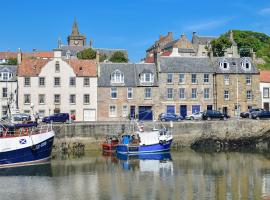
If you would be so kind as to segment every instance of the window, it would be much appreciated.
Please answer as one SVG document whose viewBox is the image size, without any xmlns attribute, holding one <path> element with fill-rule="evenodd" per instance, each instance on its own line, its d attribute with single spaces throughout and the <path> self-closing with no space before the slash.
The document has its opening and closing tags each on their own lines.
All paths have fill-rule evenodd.
<svg viewBox="0 0 270 200">
<path fill-rule="evenodd" d="M 195 74 L 191 74 L 191 80 L 192 84 L 196 84 L 197 82 L 197 75 Z"/>
<path fill-rule="evenodd" d="M 224 98 L 225 100 L 229 100 L 229 92 L 230 91 L 226 90 L 224 92 Z"/>
<path fill-rule="evenodd" d="M 229 75 L 227 74 L 225 75 L 224 76 L 224 85 L 229 85 L 230 84 Z"/>
<path fill-rule="evenodd" d="M 145 99 L 151 99 L 151 95 L 152 97 L 151 92 L 151 88 L 145 88 L 145 92 L 144 93 Z"/>
<path fill-rule="evenodd" d="M 43 94 L 39 94 L 39 97 L 38 98 L 39 104 L 45 104 L 45 95 Z"/>
<path fill-rule="evenodd" d="M 204 74 L 204 83 L 209 83 L 209 74 Z"/>
<path fill-rule="evenodd" d="M 29 87 L 31 85 L 30 78 L 31 77 L 25 77 L 24 80 L 24 85 L 25 87 Z"/>
<path fill-rule="evenodd" d="M 179 91 L 179 98 L 181 99 L 185 99 L 185 88 L 180 88 Z"/>
<path fill-rule="evenodd" d="M 179 83 L 182 84 L 185 82 L 185 78 L 184 74 L 179 74 Z"/>
<path fill-rule="evenodd" d="M 173 88 L 167 88 L 167 99 L 173 99 Z"/>
<path fill-rule="evenodd" d="M 89 77 L 85 77 L 84 80 L 84 86 L 86 87 L 90 86 L 90 81 Z"/>
<path fill-rule="evenodd" d="M 30 110 L 24 110 L 23 112 L 26 114 L 30 114 Z"/>
<path fill-rule="evenodd" d="M 60 81 L 60 77 L 54 77 L 54 86 L 56 87 L 60 87 L 61 83 Z"/>
<path fill-rule="evenodd" d="M 252 76 L 248 75 L 246 77 L 246 85 L 251 85 L 251 77 Z"/>
<path fill-rule="evenodd" d="M 3 78 L 1 79 L 5 80 L 8 80 L 8 73 L 4 72 L 3 74 Z"/>
<path fill-rule="evenodd" d="M 241 63 L 241 67 L 245 70 L 250 70 L 251 68 L 251 64 L 245 57 L 244 59 Z"/>
<path fill-rule="evenodd" d="M 209 99 L 209 93 L 210 89 L 208 88 L 204 88 L 204 99 Z"/>
<path fill-rule="evenodd" d="M 109 117 L 117 117 L 117 110 L 115 105 L 110 105 L 109 108 Z"/>
<path fill-rule="evenodd" d="M 197 88 L 192 88 L 192 94 L 191 98 L 194 99 L 198 98 L 197 97 Z"/>
<path fill-rule="evenodd" d="M 263 98 L 269 98 L 269 88 L 263 88 Z"/>
<path fill-rule="evenodd" d="M 144 73 L 143 75 L 142 73 L 141 79 L 141 83 L 153 83 L 154 78 L 153 80 L 153 74 L 149 73 Z"/>
<path fill-rule="evenodd" d="M 122 117 L 127 117 L 128 115 L 128 106 L 127 105 L 123 105 L 122 108 Z"/>
<path fill-rule="evenodd" d="M 45 77 L 39 77 L 39 86 L 41 87 L 45 86 Z"/>
<path fill-rule="evenodd" d="M 111 88 L 111 97 L 112 99 L 116 99 L 117 97 L 117 88 Z"/>
<path fill-rule="evenodd" d="M 24 104 L 30 104 L 31 102 L 31 98 L 30 94 L 24 94 Z"/>
<path fill-rule="evenodd" d="M 60 104 L 61 102 L 61 98 L 60 94 L 55 94 L 54 97 L 54 104 Z"/>
<path fill-rule="evenodd" d="M 39 117 L 41 118 L 45 117 L 45 110 L 39 110 Z"/>
<path fill-rule="evenodd" d="M 55 72 L 58 73 L 60 72 L 60 66 L 59 61 L 56 61 L 55 66 Z"/>
<path fill-rule="evenodd" d="M 2 88 L 2 96 L 3 98 L 7 98 L 8 96 L 7 92 L 7 88 Z"/>
<path fill-rule="evenodd" d="M 127 88 L 127 97 L 128 99 L 132 99 L 133 97 L 133 88 Z"/>
<path fill-rule="evenodd" d="M 113 73 L 111 77 L 111 83 L 124 83 L 124 76 L 122 72 L 118 70 L 117 70 L 114 72 Z"/>
<path fill-rule="evenodd" d="M 88 94 L 84 94 L 83 100 L 84 104 L 90 104 L 90 95 Z"/>
<path fill-rule="evenodd" d="M 220 61 L 219 65 L 222 69 L 227 70 L 229 69 L 229 63 L 225 61 L 221 62 Z"/>
<path fill-rule="evenodd" d="M 71 77 L 70 76 L 69 85 L 74 87 L 75 85 L 76 87 L 76 77 Z"/>
<path fill-rule="evenodd" d="M 70 104 L 76 104 L 76 95 L 75 94 L 71 94 L 70 97 L 69 102 L 70 100 Z"/>
<path fill-rule="evenodd" d="M 167 76 L 167 83 L 173 83 L 173 74 L 172 73 L 168 73 Z"/>
<path fill-rule="evenodd" d="M 2 117 L 5 116 L 7 116 L 8 112 L 8 106 L 2 106 Z"/>
<path fill-rule="evenodd" d="M 251 100 L 252 98 L 252 94 L 250 90 L 247 90 L 246 92 L 246 96 L 247 100 Z"/>
</svg>

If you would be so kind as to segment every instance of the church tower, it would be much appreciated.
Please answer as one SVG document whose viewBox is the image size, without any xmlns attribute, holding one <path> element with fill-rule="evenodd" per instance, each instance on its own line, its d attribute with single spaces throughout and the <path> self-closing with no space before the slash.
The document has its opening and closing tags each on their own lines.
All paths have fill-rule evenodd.
<svg viewBox="0 0 270 200">
<path fill-rule="evenodd" d="M 79 33 L 78 26 L 76 19 L 75 19 L 72 27 L 72 31 L 71 35 L 69 35 L 67 39 L 68 41 L 68 45 L 71 46 L 85 46 L 86 44 L 86 36 Z"/>
</svg>

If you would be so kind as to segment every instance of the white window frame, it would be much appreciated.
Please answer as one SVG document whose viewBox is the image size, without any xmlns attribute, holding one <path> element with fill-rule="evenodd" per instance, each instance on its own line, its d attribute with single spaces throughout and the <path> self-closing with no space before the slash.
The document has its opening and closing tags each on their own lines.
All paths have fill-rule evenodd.
<svg viewBox="0 0 270 200">
<path fill-rule="evenodd" d="M 247 100 L 252 100 L 252 91 L 251 90 L 247 90 L 246 92 L 246 96 Z"/>
<path fill-rule="evenodd" d="M 7 98 L 8 96 L 8 88 L 7 87 L 3 87 L 2 90 L 2 96 L 3 98 Z"/>
<path fill-rule="evenodd" d="M 230 79 L 229 74 L 225 74 L 224 77 L 224 85 L 229 85 L 230 83 Z"/>
<path fill-rule="evenodd" d="M 83 84 L 84 87 L 90 87 L 90 78 L 88 77 L 84 77 Z M 86 82 L 86 80 L 87 80 L 87 81 Z M 89 84 L 86 84 L 87 83 Z"/>
<path fill-rule="evenodd" d="M 84 94 L 83 97 L 83 103 L 86 104 L 90 104 L 90 94 Z M 85 101 L 88 97 L 88 101 L 89 102 Z M 86 97 L 87 97 L 87 98 L 86 99 Z"/>
<path fill-rule="evenodd" d="M 61 95 L 59 94 L 54 94 L 54 104 L 58 105 L 61 104 Z M 55 100 L 57 100 L 56 96 L 60 96 L 59 97 L 58 101 Z"/>
<path fill-rule="evenodd" d="M 145 88 L 144 91 L 144 99 L 152 99 L 152 89 L 150 88 Z"/>
<path fill-rule="evenodd" d="M 29 77 L 24 77 L 24 87 L 30 87 L 31 85 L 31 78 Z"/>
<path fill-rule="evenodd" d="M 110 90 L 110 93 L 111 99 L 117 99 L 118 95 L 118 89 L 116 87 L 112 87 Z M 115 98 L 114 96 L 113 98 L 113 94 L 116 94 Z"/>
<path fill-rule="evenodd" d="M 251 85 L 252 81 L 252 79 L 251 75 L 246 75 L 246 85 Z"/>
<path fill-rule="evenodd" d="M 115 105 L 109 105 L 109 117 L 113 117 L 111 118 L 116 117 L 117 117 L 117 106 Z M 112 111 L 111 107 L 112 109 L 114 106 L 114 112 L 110 112 Z"/>
<path fill-rule="evenodd" d="M 229 90 L 224 90 L 224 100 L 229 100 L 230 98 Z"/>
<path fill-rule="evenodd" d="M 197 88 L 192 88 L 191 91 L 191 99 L 197 99 Z"/>
<path fill-rule="evenodd" d="M 61 78 L 59 77 L 54 77 L 54 87 L 61 87 Z M 56 84 L 56 80 L 58 80 L 59 78 L 59 85 Z"/>
<path fill-rule="evenodd" d="M 45 83 L 46 85 L 45 81 L 45 77 L 39 77 L 39 87 L 45 87 Z M 41 80 L 43 80 L 43 84 L 41 84 Z"/>
<path fill-rule="evenodd" d="M 193 84 L 197 84 L 198 82 L 197 78 L 197 74 L 193 74 L 195 73 L 191 74 L 191 83 Z M 194 78 L 194 76 L 195 76 L 195 77 Z"/>
<path fill-rule="evenodd" d="M 181 73 L 179 75 L 179 84 L 184 84 L 185 82 L 185 74 Z"/>
<path fill-rule="evenodd" d="M 267 98 L 268 99 L 269 98 L 269 91 L 270 89 L 268 87 L 263 87 L 263 98 Z M 267 95 L 265 95 L 267 93 Z M 267 91 L 267 92 L 266 91 Z M 265 92 L 266 92 L 266 93 Z"/>
<path fill-rule="evenodd" d="M 210 78 L 209 74 L 204 74 L 204 81 L 203 79 L 204 83 L 208 84 L 209 82 L 209 76 Z"/>
<path fill-rule="evenodd" d="M 59 61 L 56 61 L 55 64 L 55 72 L 58 73 L 60 72 L 60 65 Z"/>
<path fill-rule="evenodd" d="M 76 87 L 76 77 L 70 77 L 69 82 L 69 86 L 72 87 Z"/>
<path fill-rule="evenodd" d="M 185 90 L 185 88 L 179 88 L 179 98 L 182 99 L 186 99 Z M 182 97 L 182 95 L 183 95 L 183 96 Z"/>
<path fill-rule="evenodd" d="M 173 88 L 167 88 L 167 98 L 168 100 L 172 100 L 174 95 L 173 94 Z"/>
<path fill-rule="evenodd" d="M 74 105 L 76 104 L 76 94 L 70 94 L 69 97 L 69 104 Z"/>
<path fill-rule="evenodd" d="M 173 82 L 173 73 L 167 73 L 167 82 L 168 84 L 172 84 Z"/>
<path fill-rule="evenodd" d="M 24 104 L 26 105 L 30 105 L 31 103 L 31 95 L 29 94 L 24 94 Z M 27 98 L 29 101 L 30 102 L 27 101 L 26 103 Z"/>
<path fill-rule="evenodd" d="M 39 105 L 45 105 L 46 104 L 45 94 L 40 94 L 38 95 L 38 103 L 39 103 Z M 41 99 L 43 99 L 43 102 L 41 102 Z M 41 97 L 42 97 L 42 98 Z"/>
<path fill-rule="evenodd" d="M 154 77 L 152 73 L 143 73 L 140 79 L 140 80 L 142 84 L 145 83 L 153 83 L 154 81 Z"/>
<path fill-rule="evenodd" d="M 116 70 L 112 73 L 111 78 L 111 83 L 116 84 L 123 84 L 124 82 L 124 75 L 120 70 Z"/>
<path fill-rule="evenodd" d="M 128 115 L 128 105 L 124 104 L 122 107 L 122 117 L 127 117 Z"/>
<path fill-rule="evenodd" d="M 210 99 L 210 88 L 204 88 L 204 99 Z"/>
<path fill-rule="evenodd" d="M 129 87 L 128 89 L 127 87 L 127 99 L 133 99 L 133 88 Z M 129 96 L 130 95 L 132 96 Z"/>
</svg>

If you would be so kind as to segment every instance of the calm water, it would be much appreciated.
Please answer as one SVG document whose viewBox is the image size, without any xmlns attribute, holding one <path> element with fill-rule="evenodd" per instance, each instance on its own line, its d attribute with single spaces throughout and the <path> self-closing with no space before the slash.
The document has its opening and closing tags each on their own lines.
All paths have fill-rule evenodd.
<svg viewBox="0 0 270 200">
<path fill-rule="evenodd" d="M 117 200 L 134 199 L 238 199 L 270 199 L 270 156 L 266 154 L 236 153 L 196 153 L 190 150 L 186 151 L 172 152 L 171 154 L 155 155 L 148 157 L 133 158 L 102 156 L 99 152 L 89 153 L 82 157 L 56 158 L 52 160 L 51 164 L 32 167 L 8 170 L 0 170 L 1 177 L 0 196 L 0 200 L 13 200 L 17 199 L 28 200 L 34 199 L 37 200 L 44 199 L 49 200 L 72 199 L 76 200 L 87 199 L 113 199 Z"/>
</svg>

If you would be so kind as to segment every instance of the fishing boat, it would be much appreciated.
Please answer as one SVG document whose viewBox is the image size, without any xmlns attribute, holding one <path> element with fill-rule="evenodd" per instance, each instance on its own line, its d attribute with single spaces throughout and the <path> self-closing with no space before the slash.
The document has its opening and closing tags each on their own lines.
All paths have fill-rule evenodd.
<svg viewBox="0 0 270 200">
<path fill-rule="evenodd" d="M 104 142 L 101 144 L 103 152 L 107 152 L 111 153 L 116 151 L 116 146 L 118 145 L 119 141 L 118 137 L 115 135 L 107 135 Z"/>
<path fill-rule="evenodd" d="M 38 164 L 46 162 L 50 159 L 55 134 L 52 128 L 51 124 L 40 126 L 35 122 L 26 122 L 18 124 L 14 124 L 9 122 L 0 124 L 0 168 L 6 168 L 11 167 L 24 166 Z"/>
<path fill-rule="evenodd" d="M 147 131 L 144 130 L 144 124 L 140 122 L 136 124 L 134 131 L 135 130 L 134 132 L 130 134 L 126 134 L 122 135 L 122 138 L 116 148 L 117 153 L 124 154 L 136 154 L 149 153 L 160 152 L 169 151 L 172 143 L 173 139 L 171 132 L 167 129 L 165 127 L 161 129 L 156 129 L 155 127 Z"/>
</svg>

